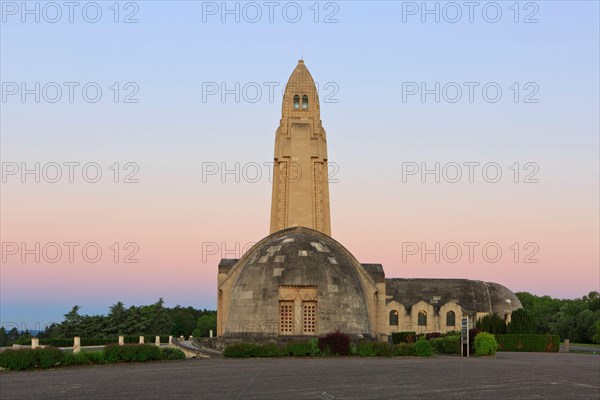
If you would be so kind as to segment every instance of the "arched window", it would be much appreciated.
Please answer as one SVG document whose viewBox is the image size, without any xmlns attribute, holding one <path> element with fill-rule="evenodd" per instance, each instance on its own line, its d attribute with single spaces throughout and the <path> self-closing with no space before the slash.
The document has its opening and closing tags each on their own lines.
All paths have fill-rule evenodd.
<svg viewBox="0 0 600 400">
<path fill-rule="evenodd" d="M 418 326 L 427 326 L 427 313 L 424 311 L 420 311 L 418 314 Z"/>
<path fill-rule="evenodd" d="M 308 108 L 308 97 L 307 95 L 303 95 L 302 100 L 302 108 L 303 110 L 307 110 Z"/>
<path fill-rule="evenodd" d="M 392 326 L 398 326 L 399 323 L 398 312 L 394 310 L 391 310 L 389 314 L 389 325 Z"/>
<path fill-rule="evenodd" d="M 293 101 L 294 109 L 296 110 L 300 108 L 300 99 L 299 95 L 295 95 Z"/>
<path fill-rule="evenodd" d="M 446 315 L 446 325 L 449 326 L 455 326 L 455 314 L 453 311 L 449 311 Z"/>
</svg>

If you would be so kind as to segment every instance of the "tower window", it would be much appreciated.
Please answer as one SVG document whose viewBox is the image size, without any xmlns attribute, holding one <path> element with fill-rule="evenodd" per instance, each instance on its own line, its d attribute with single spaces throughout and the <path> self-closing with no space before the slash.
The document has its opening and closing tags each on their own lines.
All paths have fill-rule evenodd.
<svg viewBox="0 0 600 400">
<path fill-rule="evenodd" d="M 446 325 L 449 326 L 455 326 L 455 314 L 453 311 L 449 311 L 446 315 Z"/>
<path fill-rule="evenodd" d="M 300 108 L 300 99 L 299 95 L 295 95 L 293 101 L 294 109 L 296 110 Z"/>
<path fill-rule="evenodd" d="M 398 312 L 394 310 L 391 310 L 389 314 L 389 325 L 392 326 L 398 326 L 399 323 Z"/>
<path fill-rule="evenodd" d="M 418 314 L 418 326 L 427 326 L 427 313 L 424 311 L 420 311 Z"/>
<path fill-rule="evenodd" d="M 308 97 L 307 95 L 303 95 L 302 100 L 302 108 L 303 110 L 307 110 L 308 108 Z"/>
</svg>

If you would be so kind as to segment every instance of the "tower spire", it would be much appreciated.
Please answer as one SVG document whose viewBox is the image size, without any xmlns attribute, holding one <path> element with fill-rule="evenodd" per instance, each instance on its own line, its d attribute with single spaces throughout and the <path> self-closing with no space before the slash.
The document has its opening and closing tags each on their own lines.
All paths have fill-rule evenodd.
<svg viewBox="0 0 600 400">
<path fill-rule="evenodd" d="M 322 126 L 317 88 L 312 77 L 301 58 L 289 79 L 283 96 L 282 115 L 279 127 L 276 132 L 273 177 L 273 185 L 270 230 L 271 233 L 293 226 L 304 226 L 331 235 L 326 133 Z"/>
</svg>

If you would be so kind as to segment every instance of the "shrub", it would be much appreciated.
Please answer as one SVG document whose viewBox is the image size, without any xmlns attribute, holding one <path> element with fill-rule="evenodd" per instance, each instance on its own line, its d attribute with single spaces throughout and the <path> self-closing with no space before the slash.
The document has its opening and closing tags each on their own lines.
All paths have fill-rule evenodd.
<svg viewBox="0 0 600 400">
<path fill-rule="evenodd" d="M 460 335 L 448 335 L 446 336 L 432 339 L 428 342 L 430 342 L 435 352 L 445 354 L 461 354 L 460 343 Z"/>
<path fill-rule="evenodd" d="M 318 346 L 318 340 L 317 338 L 314 338 L 310 339 L 308 343 L 309 343 L 311 350 L 311 356 L 316 356 L 320 354 L 321 353 Z"/>
<path fill-rule="evenodd" d="M 373 342 L 359 342 L 356 346 L 356 355 L 363 357 L 373 357 L 377 356 L 377 352 L 373 345 Z"/>
<path fill-rule="evenodd" d="M 507 334 L 505 335 L 496 335 L 496 339 L 498 342 L 498 351 L 506 351 L 539 352 L 559 352 L 560 337 L 556 335 L 528 334 Z"/>
<path fill-rule="evenodd" d="M 261 346 L 258 356 L 261 357 L 278 357 L 282 355 L 283 353 L 281 347 L 274 343 L 268 343 Z"/>
<path fill-rule="evenodd" d="M 488 314 L 483 317 L 478 319 L 476 323 L 476 328 L 483 331 L 493 334 L 502 334 L 506 333 L 507 327 L 505 322 L 499 315 L 495 314 Z"/>
<path fill-rule="evenodd" d="M 58 365 L 62 362 L 64 354 L 61 350 L 55 347 L 49 347 L 45 348 L 39 348 L 34 350 L 35 357 L 36 359 L 36 363 L 39 367 L 44 369 L 53 367 Z"/>
<path fill-rule="evenodd" d="M 252 357 L 256 357 L 260 356 L 261 346 L 256 344 L 250 343 L 246 343 L 242 342 L 238 343 L 232 344 L 226 347 L 223 354 L 226 357 L 241 358 Z"/>
<path fill-rule="evenodd" d="M 118 362 L 142 362 L 161 359 L 161 349 L 153 345 L 126 345 L 120 346 L 113 344 L 106 346 L 103 350 L 103 356 L 106 361 L 111 363 Z"/>
<path fill-rule="evenodd" d="M 481 332 L 475 336 L 474 343 L 474 352 L 476 356 L 480 356 L 495 355 L 498 345 L 494 336 L 495 335 L 485 332 Z"/>
<path fill-rule="evenodd" d="M 412 331 L 407 331 L 403 332 L 396 332 L 392 333 L 392 340 L 394 344 L 403 343 L 414 343 L 416 340 L 416 332 Z"/>
<path fill-rule="evenodd" d="M 392 346 L 385 342 L 359 342 L 356 347 L 356 354 L 362 357 L 390 357 L 394 355 L 394 352 Z"/>
<path fill-rule="evenodd" d="M 532 334 L 536 333 L 535 322 L 528 312 L 523 308 L 514 310 L 511 314 L 511 320 L 507 327 L 506 333 L 511 334 Z"/>
<path fill-rule="evenodd" d="M 296 340 L 298 341 L 292 341 L 287 343 L 284 350 L 284 354 L 287 355 L 298 357 L 306 356 L 310 356 L 312 352 L 311 344 L 307 341 Z"/>
<path fill-rule="evenodd" d="M 83 365 L 90 364 L 90 353 L 82 352 L 78 353 L 66 352 L 63 354 L 63 358 L 61 362 L 61 366 Z"/>
<path fill-rule="evenodd" d="M 344 356 L 349 354 L 350 350 L 350 337 L 338 330 L 318 338 L 318 347 L 321 352 L 327 354 Z"/>
<path fill-rule="evenodd" d="M 416 354 L 416 349 L 415 351 L 416 344 L 414 343 L 400 343 L 393 346 L 393 352 L 394 356 L 415 356 Z"/>
<path fill-rule="evenodd" d="M 102 351 L 94 351 L 90 352 L 85 352 L 81 353 L 87 361 L 93 364 L 105 364 L 106 362 Z"/>
<path fill-rule="evenodd" d="M 415 354 L 420 357 L 429 357 L 433 355 L 433 349 L 431 344 L 426 340 L 422 337 L 415 343 Z"/>
<path fill-rule="evenodd" d="M 0 353 L 0 367 L 11 370 L 17 371 L 34 368 L 36 364 L 36 355 L 34 350 L 30 349 L 21 349 L 17 350 L 9 349 Z"/>
<path fill-rule="evenodd" d="M 165 349 L 161 349 L 161 358 L 165 360 L 183 360 L 186 358 L 185 355 L 182 350 L 175 348 L 163 348 Z"/>
</svg>

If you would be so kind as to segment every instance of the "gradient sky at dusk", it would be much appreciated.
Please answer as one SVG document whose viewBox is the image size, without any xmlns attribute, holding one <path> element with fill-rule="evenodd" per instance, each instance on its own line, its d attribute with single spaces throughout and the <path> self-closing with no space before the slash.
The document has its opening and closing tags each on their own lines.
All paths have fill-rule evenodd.
<svg viewBox="0 0 600 400">
<path fill-rule="evenodd" d="M 36 162 L 50 174 L 54 162 L 62 166 L 63 177 L 57 184 L 18 174 L 3 176 L 1 196 L 3 258 L 0 272 L 1 322 L 31 328 L 58 320 L 76 303 L 85 314 L 104 313 L 112 303 L 148 304 L 163 296 L 167 304 L 215 309 L 217 265 L 221 257 L 238 258 L 244 248 L 268 234 L 271 196 L 270 175 L 275 131 L 280 121 L 282 89 L 301 55 L 321 91 L 321 114 L 334 175 L 330 184 L 333 235 L 362 262 L 383 263 L 387 277 L 465 278 L 498 282 L 513 290 L 573 298 L 599 289 L 599 37 L 598 2 L 520 2 L 517 24 L 512 2 L 499 2 L 502 15 L 496 24 L 484 20 L 481 1 L 470 23 L 467 7 L 458 23 L 447 22 L 455 14 L 444 2 L 427 4 L 447 13 L 436 22 L 433 15 L 404 15 L 422 2 L 321 2 L 316 24 L 313 2 L 298 2 L 303 12 L 297 24 L 282 18 L 283 7 L 294 17 L 288 2 L 279 2 L 271 24 L 266 7 L 259 22 L 249 23 L 255 11 L 240 6 L 240 22 L 232 15 L 203 15 L 203 10 L 222 3 L 183 1 L 140 1 L 134 23 L 115 23 L 112 2 L 99 2 L 103 13 L 98 23 L 85 22 L 78 7 L 70 24 L 67 9 L 58 23 L 34 22 L 30 15 L 24 24 L 2 1 L 1 48 L 1 153 L 4 175 L 15 165 L 33 168 Z M 62 99 L 51 104 L 52 88 L 36 103 L 33 96 L 10 95 L 11 82 L 33 88 L 36 82 L 79 82 L 71 104 L 65 85 Z M 401 178 L 408 162 L 433 168 L 436 162 L 450 174 L 455 163 L 462 166 L 463 177 L 456 183 L 419 174 Z M 412 82 L 432 88 L 454 82 L 463 89 L 463 98 L 452 104 L 453 87 L 436 103 L 433 95 L 402 97 Z M 41 247 L 55 241 L 64 250 L 61 260 L 51 264 L 52 249 L 36 263 L 33 255 L 9 254 L 10 242 L 34 248 L 36 241 Z M 412 244 L 447 247 L 446 259 L 403 254 Z M 454 263 L 451 243 L 479 242 L 472 263 L 466 252 Z M 206 95 L 207 86 L 235 88 L 236 82 L 247 89 L 236 103 L 235 95 Z M 91 81 L 102 87 L 102 96 L 96 104 L 84 100 L 80 88 Z M 84 181 L 80 166 L 97 162 L 103 174 L 97 184 Z M 87 243 L 98 243 L 103 255 L 97 263 L 84 260 L 80 249 Z M 502 176 L 496 184 L 485 181 L 480 167 L 490 163 L 501 167 Z M 499 262 L 486 261 L 480 249 L 491 242 L 503 250 Z M 486 101 L 480 89 L 489 82 L 503 89 L 498 102 Z M 202 176 L 208 165 L 233 169 L 239 163 L 239 183 L 234 174 Z M 73 183 L 68 182 L 66 162 L 78 162 Z M 466 176 L 468 162 L 479 162 L 472 184 Z M 136 184 L 122 182 L 135 166 L 139 167 Z M 70 263 L 64 242 L 79 242 Z M 136 103 L 123 103 L 123 98 L 137 86 Z M 464 82 L 478 83 L 471 103 Z M 137 263 L 122 262 L 135 250 Z M 119 21 L 136 9 L 120 9 Z M 119 88 L 119 102 L 114 103 L 114 82 Z M 261 165 L 261 177 L 254 179 L 255 165 Z M 538 183 L 523 183 L 529 172 Z M 270 100 L 268 86 L 276 87 Z M 520 250 L 515 263 L 515 242 Z"/>
</svg>

